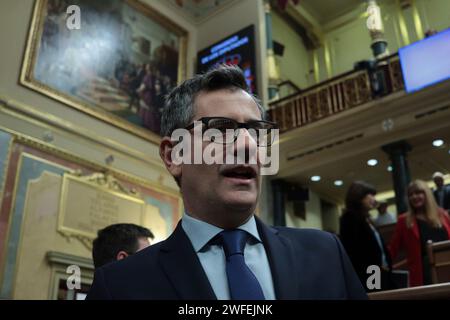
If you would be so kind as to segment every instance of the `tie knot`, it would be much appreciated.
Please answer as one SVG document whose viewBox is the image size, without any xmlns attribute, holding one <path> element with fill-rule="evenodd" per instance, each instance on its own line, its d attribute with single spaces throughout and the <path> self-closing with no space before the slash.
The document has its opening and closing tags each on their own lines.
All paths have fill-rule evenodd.
<svg viewBox="0 0 450 320">
<path fill-rule="evenodd" d="M 227 258 L 233 255 L 238 254 L 244 254 L 244 250 L 246 242 L 247 242 L 248 234 L 246 231 L 238 229 L 233 229 L 231 230 L 224 230 L 219 234 L 222 241 L 222 245 Z"/>
</svg>

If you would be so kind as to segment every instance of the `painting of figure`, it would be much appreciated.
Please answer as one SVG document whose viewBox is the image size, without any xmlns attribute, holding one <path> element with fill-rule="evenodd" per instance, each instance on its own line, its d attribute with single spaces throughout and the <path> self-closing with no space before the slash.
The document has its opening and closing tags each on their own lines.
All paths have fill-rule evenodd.
<svg viewBox="0 0 450 320">
<path fill-rule="evenodd" d="M 28 43 L 21 80 L 22 84 L 114 125 L 154 141 L 158 140 L 161 112 L 165 95 L 184 78 L 185 62 L 186 32 L 148 6 L 135 0 L 37 0 Z M 78 28 L 73 22 L 79 21 Z"/>
</svg>

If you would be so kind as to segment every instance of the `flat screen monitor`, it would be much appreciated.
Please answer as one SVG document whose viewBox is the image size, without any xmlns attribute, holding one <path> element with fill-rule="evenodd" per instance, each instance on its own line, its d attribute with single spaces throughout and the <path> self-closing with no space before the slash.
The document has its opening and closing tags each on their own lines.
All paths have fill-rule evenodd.
<svg viewBox="0 0 450 320">
<path fill-rule="evenodd" d="M 401 66 L 405 83 L 406 92 L 413 92 L 424 88 L 436 83 L 450 79 L 450 28 L 432 36 L 399 49 L 399 54 Z"/>
<path fill-rule="evenodd" d="M 257 94 L 257 87 L 255 61 L 255 38 L 253 25 L 251 25 L 198 52 L 197 59 L 197 73 L 203 73 L 220 64 L 229 64 L 238 65 L 244 72 L 247 82 L 247 84 L 253 94 Z"/>
</svg>

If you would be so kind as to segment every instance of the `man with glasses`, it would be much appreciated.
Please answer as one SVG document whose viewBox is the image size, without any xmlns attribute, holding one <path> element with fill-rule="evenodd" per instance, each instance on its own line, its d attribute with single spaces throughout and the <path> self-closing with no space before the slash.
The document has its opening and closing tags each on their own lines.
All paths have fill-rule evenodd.
<svg viewBox="0 0 450 320">
<path fill-rule="evenodd" d="M 249 93 L 244 75 L 239 68 L 231 66 L 222 66 L 186 81 L 168 95 L 162 117 L 160 155 L 167 169 L 179 185 L 183 199 L 185 212 L 181 221 L 168 239 L 143 250 L 124 260 L 98 269 L 88 299 L 222 299 L 245 300 L 298 299 L 363 299 L 367 297 L 339 241 L 331 234 L 315 230 L 301 230 L 282 227 L 270 228 L 255 216 L 261 185 L 262 159 L 275 150 L 270 148 L 276 144 L 276 125 L 264 119 L 264 111 L 259 101 Z M 214 161 L 206 160 L 206 156 L 212 156 Z"/>
</svg>

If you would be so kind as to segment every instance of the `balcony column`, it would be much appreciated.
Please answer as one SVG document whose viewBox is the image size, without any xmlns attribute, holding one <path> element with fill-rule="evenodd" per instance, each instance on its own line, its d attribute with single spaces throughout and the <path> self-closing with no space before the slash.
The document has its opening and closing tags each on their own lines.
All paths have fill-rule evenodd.
<svg viewBox="0 0 450 320">
<path fill-rule="evenodd" d="M 264 5 L 265 13 L 266 38 L 267 48 L 267 55 L 266 60 L 267 58 L 268 78 L 268 90 L 269 100 L 277 98 L 279 89 L 278 90 L 278 85 L 280 77 L 279 76 L 274 53 L 273 48 L 272 25 L 271 12 L 271 8 L 269 0 L 266 0 Z"/>
<path fill-rule="evenodd" d="M 371 48 L 375 59 L 380 59 L 388 55 L 387 46 L 387 42 L 384 36 L 384 31 L 381 14 L 380 8 L 377 4 L 375 0 L 368 0 L 367 15 L 368 15 L 367 22 L 367 27 L 369 30 L 372 41 Z"/>
<path fill-rule="evenodd" d="M 397 214 L 405 213 L 408 209 L 406 191 L 407 193 L 407 187 L 410 182 L 410 174 L 408 165 L 407 160 L 407 153 L 413 148 L 405 141 L 399 141 L 383 146 L 382 148 L 389 156 L 391 161 L 392 167 L 392 175 L 395 194 L 396 205 L 397 209 Z"/>
<path fill-rule="evenodd" d="M 274 221 L 273 222 L 274 226 L 286 226 L 285 209 L 285 199 L 284 186 L 285 184 L 283 180 L 279 179 L 275 179 L 271 181 L 273 197 L 273 217 Z"/>
</svg>

